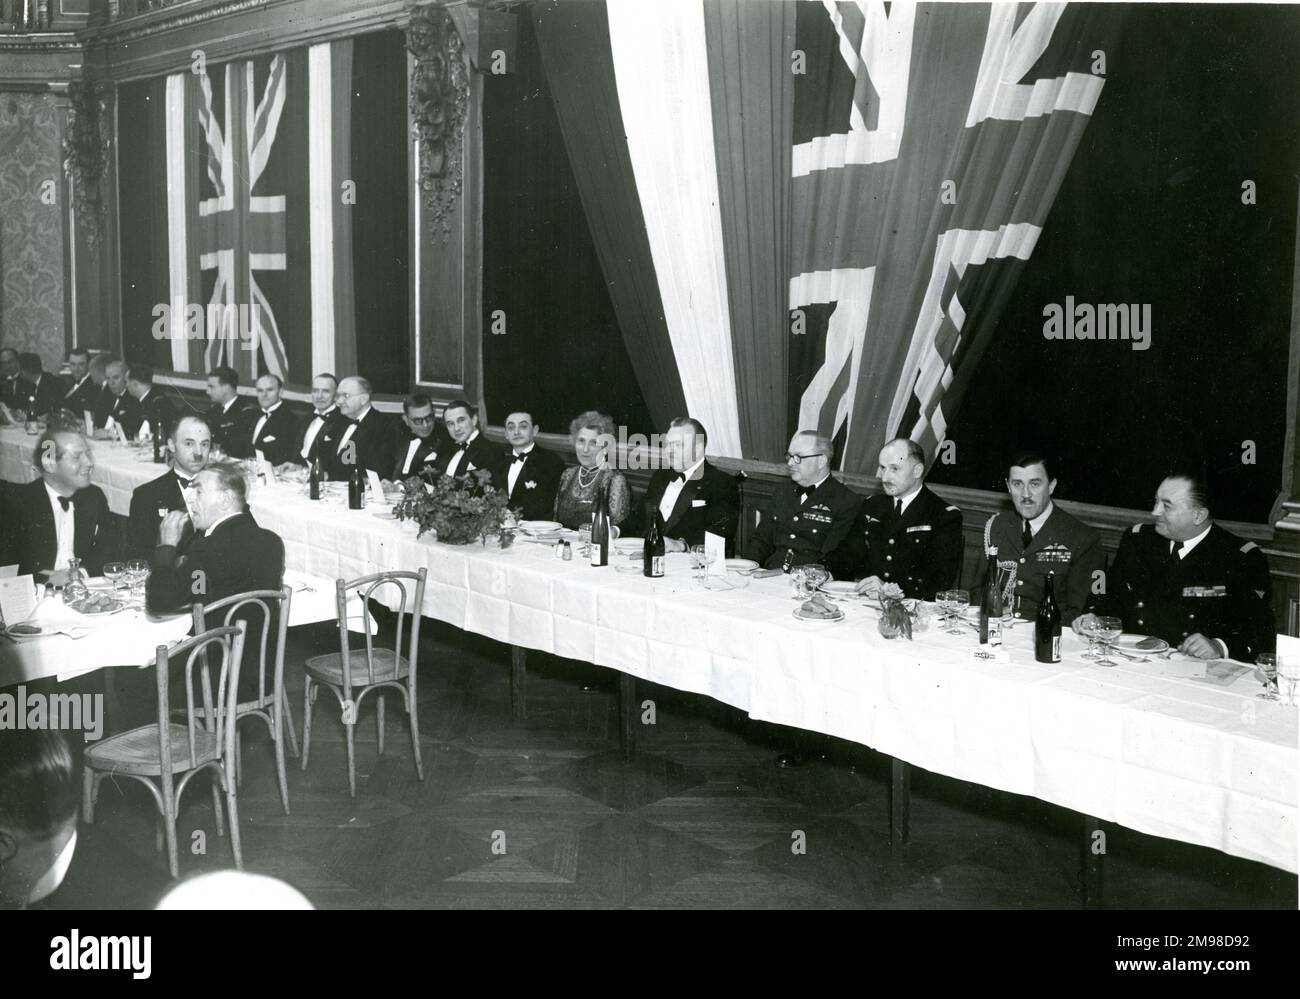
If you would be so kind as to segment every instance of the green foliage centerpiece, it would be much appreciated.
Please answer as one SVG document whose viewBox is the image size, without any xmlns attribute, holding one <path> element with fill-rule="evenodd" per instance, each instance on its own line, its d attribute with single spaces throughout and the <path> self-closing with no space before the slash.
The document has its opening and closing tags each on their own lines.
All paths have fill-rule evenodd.
<svg viewBox="0 0 1300 999">
<path fill-rule="evenodd" d="M 878 628 L 881 635 L 889 639 L 899 637 L 912 638 L 912 618 L 904 600 L 904 592 L 898 585 L 891 583 L 880 585 L 878 596 L 881 613 Z"/>
<path fill-rule="evenodd" d="M 417 477 L 410 478 L 404 483 L 405 495 L 393 508 L 396 519 L 413 521 L 419 525 L 418 537 L 431 532 L 435 541 L 449 544 L 463 545 L 486 539 L 488 535 L 499 535 L 501 547 L 508 547 L 513 540 L 513 532 L 504 528 L 514 521 L 507 507 L 509 494 L 490 485 L 491 473 L 479 468 L 464 476 L 439 475 L 429 483 Z"/>
</svg>

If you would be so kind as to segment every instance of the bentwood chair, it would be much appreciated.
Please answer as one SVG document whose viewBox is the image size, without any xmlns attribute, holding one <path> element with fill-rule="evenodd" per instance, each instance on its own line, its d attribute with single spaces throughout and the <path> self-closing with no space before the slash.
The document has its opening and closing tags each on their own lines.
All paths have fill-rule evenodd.
<svg viewBox="0 0 1300 999">
<path fill-rule="evenodd" d="M 169 649 L 159 645 L 155 653 L 158 723 L 136 728 L 93 744 L 84 753 L 83 814 L 85 821 L 92 824 L 99 783 L 106 777 L 130 777 L 145 785 L 153 795 L 163 826 L 172 878 L 179 876 L 176 824 L 181 797 L 193 776 L 210 769 L 226 795 L 231 842 L 236 867 L 242 869 L 235 781 L 231 769 L 235 740 L 234 716 L 237 703 L 238 678 L 247 624 L 243 621 L 203 632 Z M 185 725 L 170 721 L 170 664 L 184 662 Z M 219 656 L 216 701 L 212 695 L 210 661 Z M 200 679 L 203 718 L 196 709 L 194 683 L 196 671 Z M 216 811 L 217 835 L 222 835 L 220 807 Z"/>
<path fill-rule="evenodd" d="M 301 762 L 303 771 L 308 767 L 313 706 L 322 686 L 330 690 L 337 700 L 345 730 L 349 788 L 352 798 L 356 795 L 354 729 L 364 697 L 373 693 L 377 701 L 378 753 L 384 753 L 384 691 L 391 688 L 399 693 L 407 711 L 417 777 L 424 780 L 418 730 L 417 667 L 420 618 L 428 569 L 421 567 L 418 572 L 388 571 L 348 581 L 339 578 L 335 583 L 341 652 L 312 657 L 305 662 L 304 732 Z M 386 594 L 388 586 L 397 590 L 394 649 L 376 648 L 369 628 L 364 628 L 364 650 L 351 648 L 348 626 L 348 596 L 354 590 L 365 608 L 376 593 Z M 403 631 L 409 614 L 409 655 L 402 656 Z"/>
<path fill-rule="evenodd" d="M 257 667 L 255 697 L 238 702 L 235 717 L 236 724 L 248 718 L 257 718 L 266 725 L 273 740 L 278 783 L 284 814 L 290 814 L 284 754 L 283 737 L 287 735 L 291 752 L 298 755 L 296 735 L 283 684 L 284 654 L 292 594 L 291 587 L 284 586 L 279 590 L 255 590 L 233 595 L 205 605 L 193 604 L 194 633 L 201 633 L 210 624 L 231 625 L 236 620 L 248 621 L 248 636 L 244 650 L 257 649 L 256 663 L 242 663 L 246 690 L 250 664 Z M 234 765 L 237 785 L 242 788 L 242 749 L 239 734 L 236 729 Z M 268 638 L 273 638 L 270 674 L 268 678 Z"/>
</svg>

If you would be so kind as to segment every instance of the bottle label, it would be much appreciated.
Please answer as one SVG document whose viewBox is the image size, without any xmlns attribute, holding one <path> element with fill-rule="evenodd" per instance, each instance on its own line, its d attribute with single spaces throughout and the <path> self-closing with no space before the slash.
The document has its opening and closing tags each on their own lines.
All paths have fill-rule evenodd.
<svg viewBox="0 0 1300 999">
<path fill-rule="evenodd" d="M 1061 658 L 1060 644 L 1061 640 L 1060 634 L 1053 636 L 1051 642 L 1051 662 L 1059 662 Z"/>
<path fill-rule="evenodd" d="M 651 559 L 650 572 L 650 576 L 656 578 L 663 577 L 664 573 L 663 556 L 653 556 Z"/>
<path fill-rule="evenodd" d="M 1002 643 L 1002 624 L 1000 619 L 990 616 L 987 627 L 988 633 L 988 646 L 1000 646 Z"/>
</svg>

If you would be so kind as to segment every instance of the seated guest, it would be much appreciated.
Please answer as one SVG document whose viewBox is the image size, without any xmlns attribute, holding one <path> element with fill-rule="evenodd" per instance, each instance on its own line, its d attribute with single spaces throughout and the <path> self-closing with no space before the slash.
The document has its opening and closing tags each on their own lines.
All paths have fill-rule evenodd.
<svg viewBox="0 0 1300 999">
<path fill-rule="evenodd" d="M 500 453 L 480 432 L 478 410 L 467 401 L 457 400 L 448 403 L 443 412 L 443 420 L 450 442 L 436 462 L 437 471 L 455 477 L 462 476 L 473 470 L 484 469 L 492 473 L 492 486 L 500 485 Z"/>
<path fill-rule="evenodd" d="M 113 359 L 107 352 L 98 352 L 91 357 L 89 367 L 90 378 L 96 389 L 101 389 L 107 378 L 107 364 Z"/>
<path fill-rule="evenodd" d="M 228 457 L 241 459 L 253 456 L 249 433 L 250 419 L 248 407 L 238 398 L 238 373 L 230 366 L 219 366 L 208 373 L 206 391 L 211 402 L 206 419 L 212 434 L 212 448 L 214 452 L 222 452 Z"/>
<path fill-rule="evenodd" d="M 124 429 L 129 437 L 137 437 L 147 433 L 151 435 L 156 434 L 165 439 L 170 433 L 176 412 L 160 391 L 155 390 L 153 383 L 154 372 L 150 366 L 142 364 L 131 364 L 128 369 L 127 384 L 128 391 L 138 404 L 138 410 L 133 427 L 123 422 Z"/>
<path fill-rule="evenodd" d="M 193 528 L 204 535 L 194 538 L 185 553 L 180 547 L 190 515 L 179 511 L 168 512 L 159 528 L 160 542 L 152 554 L 150 575 L 146 585 L 147 608 L 158 614 L 187 609 L 193 603 L 207 604 L 244 591 L 281 588 L 284 570 L 284 544 L 279 536 L 258 526 L 246 506 L 247 485 L 240 467 L 227 461 L 209 465 L 195 477 L 189 494 Z M 249 609 L 249 639 L 246 643 L 239 684 L 240 700 L 252 699 L 257 693 L 256 664 L 262 614 Z M 218 621 L 207 621 L 209 627 L 217 626 Z"/>
<path fill-rule="evenodd" d="M 169 511 L 188 511 L 184 494 L 194 478 L 208 463 L 211 444 L 211 432 L 201 417 L 188 415 L 176 422 L 168 442 L 174 466 L 161 476 L 136 488 L 133 492 L 130 506 L 128 530 L 128 544 L 129 558 L 149 559 L 159 542 L 159 526 Z M 190 538 L 188 534 L 182 538 L 181 554 Z"/>
<path fill-rule="evenodd" d="M 18 408 L 18 393 L 19 371 L 18 352 L 11 347 L 0 348 L 0 403 L 11 409 Z"/>
<path fill-rule="evenodd" d="M 1054 594 L 1064 620 L 1070 621 L 1092 603 L 1092 585 L 1104 568 L 1104 556 L 1099 532 L 1053 505 L 1052 498 L 1057 482 L 1049 470 L 1047 459 L 1038 453 L 1024 452 L 1013 458 L 1006 483 L 1016 510 L 991 515 L 985 529 L 987 544 L 998 548 L 998 563 L 1015 566 L 1015 607 L 1006 609 L 1033 620 L 1042 597 L 1047 573 L 1055 573 Z M 987 572 L 987 561 L 981 562 L 978 585 L 983 587 Z"/>
<path fill-rule="evenodd" d="M 0 726 L 0 909 L 22 909 L 49 896 L 59 887 L 71 864 L 77 841 L 77 820 L 82 788 L 73 753 L 64 735 L 58 731 Z"/>
<path fill-rule="evenodd" d="M 767 568 L 791 568 L 806 564 L 824 564 L 848 536 L 861 511 L 862 499 L 832 476 L 833 441 L 816 431 L 806 430 L 793 435 L 785 459 L 792 478 L 790 486 L 778 488 L 770 511 L 762 517 L 748 555 Z"/>
<path fill-rule="evenodd" d="M 90 482 L 94 464 L 88 443 L 80 433 L 48 429 L 37 439 L 33 462 L 41 477 L 24 485 L 10 485 L 5 489 L 2 515 L 4 556 L 0 564 L 18 563 L 18 574 L 38 574 L 65 569 L 73 555 L 80 559 L 88 575 L 100 575 L 104 564 L 118 557 L 117 535 L 104 493 Z"/>
<path fill-rule="evenodd" d="M 344 379 L 339 385 L 336 397 L 344 420 L 337 428 L 337 438 L 327 428 L 321 441 L 322 464 L 330 479 L 348 480 L 355 465 L 377 473 L 381 478 L 391 472 L 395 460 L 393 432 L 386 417 L 371 406 L 371 385 L 365 377 L 353 376 Z"/>
<path fill-rule="evenodd" d="M 116 427 L 120 425 L 125 433 L 130 426 L 138 427 L 139 409 L 137 401 L 127 390 L 128 367 L 121 360 L 111 360 L 106 366 L 106 379 L 99 393 L 98 405 L 94 413 L 97 430 L 94 438 L 110 440 L 117 438 Z"/>
<path fill-rule="evenodd" d="M 1213 521 L 1205 479 L 1193 473 L 1179 472 L 1164 478 L 1158 489 L 1153 511 L 1155 525 L 1136 525 L 1124 535 L 1106 581 L 1105 592 L 1094 597 L 1094 612 L 1121 617 L 1126 631 L 1159 637 L 1189 656 L 1200 658 L 1229 658 L 1252 663 L 1260 653 L 1275 650 L 1276 628 L 1271 602 L 1272 587 L 1267 560 L 1258 545 L 1231 534 Z M 1083 618 L 1074 621 L 1077 629 Z"/>
<path fill-rule="evenodd" d="M 311 391 L 313 406 L 313 414 L 302 429 L 302 433 L 296 443 L 296 453 L 278 470 L 287 470 L 291 464 L 310 465 L 319 457 L 322 432 L 328 424 L 334 429 L 333 438 L 336 442 L 342 431 L 343 417 L 334 401 L 338 384 L 334 374 L 322 373 L 313 378 Z"/>
<path fill-rule="evenodd" d="M 962 516 L 957 507 L 948 504 L 922 484 L 926 468 L 925 453 L 917 442 L 899 437 L 886 444 L 879 453 L 877 473 L 884 493 L 866 498 L 860 519 L 842 550 L 845 558 L 843 568 L 836 566 L 836 575 L 859 579 L 858 593 L 876 589 L 882 582 L 900 585 L 906 597 L 934 601 L 937 592 L 956 585 L 963 551 Z"/>
<path fill-rule="evenodd" d="M 70 382 L 58 404 L 60 408 L 70 410 L 80 418 L 85 411 L 92 412 L 92 424 L 98 388 L 90 374 L 90 354 L 85 348 L 73 348 L 69 353 Z"/>
<path fill-rule="evenodd" d="M 40 356 L 30 351 L 19 354 L 19 365 L 20 379 L 16 386 L 18 397 L 18 408 L 26 411 L 29 415 L 42 416 L 59 407 L 63 393 L 61 384 L 55 376 L 45 373 Z"/>
<path fill-rule="evenodd" d="M 577 466 L 567 466 L 561 476 L 556 495 L 553 519 L 573 530 L 590 524 L 598 495 L 605 494 L 611 523 L 618 526 L 627 518 L 631 504 L 631 492 L 622 473 L 608 466 L 608 450 L 614 440 L 615 425 L 611 417 L 595 411 L 588 411 L 571 420 L 570 434 L 578 461 Z"/>
<path fill-rule="evenodd" d="M 300 435 L 297 417 L 281 401 L 282 380 L 274 374 L 264 374 L 257 379 L 255 386 L 260 411 L 252 414 L 253 422 L 250 437 L 250 446 L 254 455 L 258 455 L 275 465 L 282 465 L 292 460 L 297 452 Z"/>
<path fill-rule="evenodd" d="M 412 476 L 416 476 L 427 469 L 435 470 L 440 451 L 445 451 L 450 443 L 435 414 L 432 401 L 426 393 L 415 393 L 404 399 L 402 421 L 405 427 L 399 435 L 395 450 L 396 460 L 388 478 L 393 481 L 400 481 Z"/>
<path fill-rule="evenodd" d="M 673 418 L 665 438 L 664 448 L 671 468 L 656 470 L 649 482 L 645 498 L 645 520 L 647 530 L 657 509 L 663 519 L 666 551 L 685 551 L 691 545 L 703 544 L 706 531 L 725 538 L 727 556 L 733 555 L 739 519 L 739 492 L 735 477 L 720 470 L 705 460 L 707 433 L 700 422 L 688 417 Z"/>
<path fill-rule="evenodd" d="M 549 520 L 553 515 L 556 495 L 566 463 L 558 455 L 537 445 L 535 440 L 540 428 L 529 411 L 516 411 L 508 414 L 505 425 L 505 434 L 509 447 L 503 456 L 506 470 L 504 481 L 496 483 L 509 493 L 509 509 L 518 511 L 524 520 Z"/>
</svg>

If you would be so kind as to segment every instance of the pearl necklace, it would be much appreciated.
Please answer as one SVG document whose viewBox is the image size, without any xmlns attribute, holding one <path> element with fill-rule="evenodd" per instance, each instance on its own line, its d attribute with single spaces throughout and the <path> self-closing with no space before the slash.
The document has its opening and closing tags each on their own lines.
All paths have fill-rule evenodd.
<svg viewBox="0 0 1300 999">
<path fill-rule="evenodd" d="M 585 470 L 582 466 L 578 466 L 578 479 L 580 488 L 585 489 L 589 488 L 594 485 L 598 478 L 600 473 L 599 468 L 594 469 L 591 480 L 585 480 L 584 475 Z"/>
</svg>

